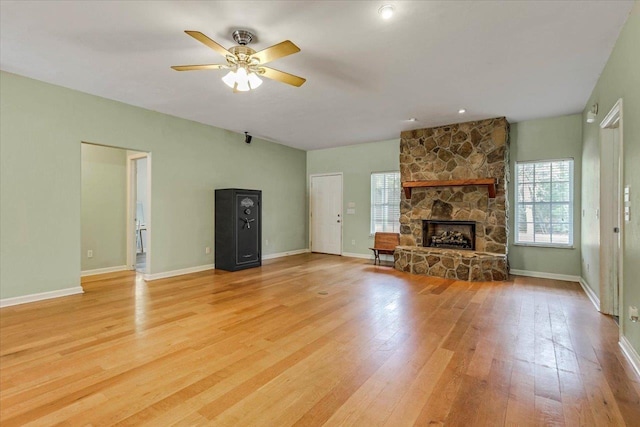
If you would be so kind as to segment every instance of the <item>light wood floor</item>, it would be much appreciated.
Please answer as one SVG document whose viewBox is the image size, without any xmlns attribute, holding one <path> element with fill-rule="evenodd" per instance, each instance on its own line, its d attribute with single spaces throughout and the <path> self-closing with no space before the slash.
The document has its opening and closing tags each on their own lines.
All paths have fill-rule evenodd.
<svg viewBox="0 0 640 427">
<path fill-rule="evenodd" d="M 233 273 L 210 271 L 146 283 L 127 271 L 83 279 L 86 294 L 1 309 L 0 314 L 0 424 L 4 427 L 20 425 L 209 425 L 223 426 L 406 425 L 497 426 L 501 425 L 640 426 L 640 383 L 617 346 L 617 327 L 609 317 L 598 314 L 576 283 L 527 278 L 501 283 L 472 283 L 413 276 L 356 259 L 306 254 L 267 262 L 264 267 Z"/>
</svg>

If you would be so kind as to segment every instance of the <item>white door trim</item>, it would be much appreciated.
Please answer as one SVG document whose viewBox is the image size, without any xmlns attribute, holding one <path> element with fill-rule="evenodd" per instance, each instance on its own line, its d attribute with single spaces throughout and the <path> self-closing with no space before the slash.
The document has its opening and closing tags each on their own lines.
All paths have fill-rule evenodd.
<svg viewBox="0 0 640 427">
<path fill-rule="evenodd" d="M 340 256 L 343 252 L 343 235 L 344 225 L 343 202 L 343 191 L 344 183 L 343 172 L 332 172 L 328 173 L 310 174 L 308 181 L 309 207 L 309 239 L 308 243 L 309 251 L 312 252 L 313 250 L 312 243 L 313 239 L 313 235 L 312 216 L 313 209 L 311 193 L 311 183 L 313 178 L 327 176 L 340 176 L 340 210 L 341 214 L 340 231 Z"/>
<path fill-rule="evenodd" d="M 614 160 L 618 166 L 617 176 L 618 184 L 614 190 L 617 194 L 618 200 L 617 219 L 617 224 L 610 223 L 610 221 L 602 221 L 600 225 L 600 249 L 601 275 L 602 273 L 602 265 L 607 261 L 606 257 L 611 253 L 611 248 L 616 242 L 616 236 L 611 232 L 614 225 L 620 228 L 618 235 L 619 241 L 619 247 L 617 267 L 618 273 L 618 302 L 620 317 L 624 313 L 623 286 L 624 235 L 623 200 L 624 177 L 623 170 L 624 145 L 623 138 L 623 100 L 619 99 L 600 124 L 600 143 L 612 135 L 614 127 L 618 129 L 619 151 L 617 156 Z M 614 285 L 607 281 L 600 280 L 601 311 L 605 313 L 612 313 L 614 301 Z M 623 334 L 624 320 L 619 322 L 621 337 Z M 610 209 L 610 206 L 603 206 L 601 197 L 600 213 L 605 209 Z M 601 184 L 600 189 L 601 193 L 607 190 Z"/>
<path fill-rule="evenodd" d="M 145 212 L 146 237 L 147 244 L 146 251 L 146 263 L 145 274 L 150 274 L 151 270 L 151 246 L 152 228 L 151 224 L 152 218 L 151 165 L 152 162 L 151 153 L 144 153 L 135 153 L 127 155 L 127 266 L 129 270 L 135 270 L 136 262 L 136 241 L 134 238 L 135 231 L 136 199 L 136 165 L 135 161 L 143 158 L 147 158 L 147 192 L 148 212 Z"/>
</svg>

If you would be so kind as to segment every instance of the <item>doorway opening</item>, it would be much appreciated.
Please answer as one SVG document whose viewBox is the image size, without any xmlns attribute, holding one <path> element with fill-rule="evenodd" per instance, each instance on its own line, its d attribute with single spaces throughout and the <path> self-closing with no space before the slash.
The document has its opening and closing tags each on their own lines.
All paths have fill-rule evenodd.
<svg viewBox="0 0 640 427">
<path fill-rule="evenodd" d="M 623 132 L 622 99 L 620 98 L 611 110 L 600 124 L 600 211 L 601 215 L 600 228 L 600 278 L 601 312 L 617 317 L 623 304 L 622 298 L 623 292 L 623 231 L 624 227 L 623 208 Z"/>
<path fill-rule="evenodd" d="M 149 274 L 151 239 L 150 229 L 151 217 L 151 158 L 149 153 L 128 151 L 127 160 L 128 193 L 127 220 L 127 250 L 128 264 L 131 269 L 143 274 Z"/>
<path fill-rule="evenodd" d="M 82 142 L 80 146 L 81 158 L 81 276 L 87 276 L 136 269 L 136 250 L 131 248 L 136 244 L 142 249 L 146 256 L 141 265 L 141 271 L 145 272 L 149 265 L 148 251 L 150 239 L 150 213 L 148 201 L 150 174 L 149 154 L 101 144 Z M 144 159 L 145 165 L 140 164 L 140 177 L 132 175 L 131 165 L 132 159 Z M 140 214 L 130 213 L 138 207 L 144 216 L 144 221 L 136 228 L 132 223 Z M 132 228 L 137 230 L 142 239 L 138 242 L 131 240 Z M 140 203 L 135 202 L 137 188 L 140 187 Z M 141 181 L 141 185 L 137 186 L 137 180 Z M 132 194 L 132 184 L 136 185 Z M 132 207 L 132 196 L 134 200 Z"/>
<path fill-rule="evenodd" d="M 332 174 L 326 174 L 310 175 L 310 246 L 311 252 L 315 252 L 338 255 L 342 255 L 342 194 L 343 178 L 342 173 L 334 173 Z"/>
</svg>

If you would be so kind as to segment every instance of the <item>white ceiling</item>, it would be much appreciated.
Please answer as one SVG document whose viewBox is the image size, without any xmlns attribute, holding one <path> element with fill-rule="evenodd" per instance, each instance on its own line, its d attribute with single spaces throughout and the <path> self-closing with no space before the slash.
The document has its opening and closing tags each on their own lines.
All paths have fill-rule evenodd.
<svg viewBox="0 0 640 427">
<path fill-rule="evenodd" d="M 168 114 L 264 138 L 306 150 L 396 138 L 404 130 L 505 115 L 512 122 L 581 112 L 606 62 L 634 1 L 625 1 L 319 1 L 115 1 L 15 1 L 0 2 L 0 69 Z M 168 67 L 174 65 L 224 62 L 222 57 L 182 32 L 186 30 L 199 30 L 228 48 L 234 44 L 230 34 L 235 28 L 251 29 L 257 36 L 256 51 L 290 38 L 302 51 L 269 64 L 275 68 L 308 78 L 300 89 L 268 80 L 254 92 L 235 94 L 220 81 L 224 71 L 175 72 Z M 396 12 L 392 19 L 384 22 L 376 12 L 384 3 L 394 4 Z M 456 112 L 463 107 L 469 111 L 463 116 Z M 412 116 L 419 120 L 414 123 L 404 121 Z"/>
</svg>

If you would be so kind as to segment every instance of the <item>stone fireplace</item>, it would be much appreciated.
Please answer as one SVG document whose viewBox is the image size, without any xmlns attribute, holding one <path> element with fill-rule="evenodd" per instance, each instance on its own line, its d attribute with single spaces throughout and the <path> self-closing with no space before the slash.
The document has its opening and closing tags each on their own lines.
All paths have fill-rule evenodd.
<svg viewBox="0 0 640 427">
<path fill-rule="evenodd" d="M 508 230 L 507 220 L 508 144 L 509 125 L 504 117 L 402 132 L 400 144 L 400 172 L 404 191 L 400 208 L 401 242 L 394 255 L 396 269 L 413 273 L 473 281 L 506 280 L 508 272 L 506 255 Z M 473 223 L 473 236 L 468 229 Z"/>
</svg>

